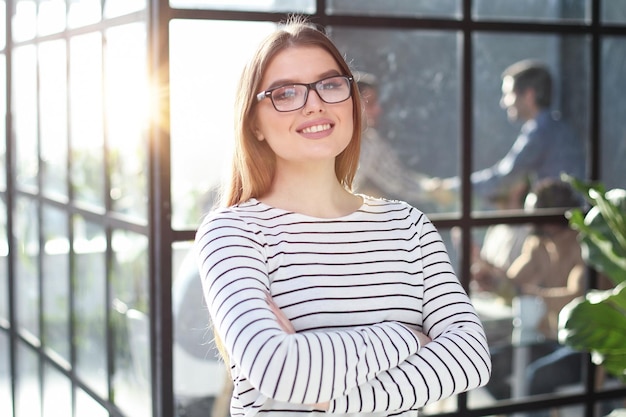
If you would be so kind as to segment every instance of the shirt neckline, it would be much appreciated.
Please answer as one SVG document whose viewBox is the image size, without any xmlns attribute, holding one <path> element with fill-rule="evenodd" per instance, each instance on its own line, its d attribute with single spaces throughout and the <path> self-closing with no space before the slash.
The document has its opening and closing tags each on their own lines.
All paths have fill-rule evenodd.
<svg viewBox="0 0 626 417">
<path fill-rule="evenodd" d="M 297 216 L 302 218 L 320 222 L 329 221 L 329 222 L 336 221 L 348 220 L 356 216 L 363 211 L 367 204 L 368 197 L 364 195 L 360 194 L 354 194 L 361 198 L 362 202 L 360 206 L 354 211 L 343 216 L 326 218 L 313 216 L 285 209 L 273 206 L 266 203 L 262 202 L 255 198 L 250 198 L 249 203 L 286 214 Z"/>
</svg>

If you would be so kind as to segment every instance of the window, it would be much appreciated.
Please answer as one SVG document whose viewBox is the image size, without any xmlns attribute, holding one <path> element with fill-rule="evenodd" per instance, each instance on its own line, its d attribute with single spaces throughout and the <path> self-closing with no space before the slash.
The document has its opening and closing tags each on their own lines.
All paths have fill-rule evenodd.
<svg viewBox="0 0 626 417">
<path fill-rule="evenodd" d="M 227 373 L 214 347 L 191 244 L 198 224 L 217 199 L 217 188 L 229 168 L 232 135 L 234 91 L 242 66 L 259 40 L 290 12 L 304 12 L 323 25 L 360 76 L 374 75 L 381 111 L 364 138 L 363 160 L 357 191 L 406 200 L 426 212 L 441 230 L 457 272 L 482 317 L 498 366 L 500 386 L 481 389 L 427 406 L 424 415 L 512 415 L 538 407 L 566 415 L 604 416 L 626 399 L 626 387 L 591 365 L 586 356 L 573 356 L 570 368 L 580 370 L 567 385 L 554 385 L 540 397 L 537 385 L 526 385 L 523 373 L 535 359 L 549 353 L 535 342 L 543 336 L 520 327 L 521 312 L 538 312 L 548 307 L 510 292 L 486 291 L 471 279 L 476 254 L 495 248 L 494 263 L 509 266 L 505 244 L 515 253 L 529 232 L 563 223 L 562 211 L 524 211 L 525 188 L 510 187 L 486 199 L 471 179 L 473 172 L 493 167 L 509 150 L 524 127 L 501 107 L 504 69 L 526 57 L 544 62 L 552 78 L 551 107 L 580 141 L 584 163 L 579 168 L 585 178 L 602 181 L 609 188 L 625 188 L 626 129 L 623 124 L 626 63 L 626 1 L 469 0 L 412 1 L 344 0 L 0 0 L 0 17 L 8 29 L 0 33 L 0 114 L 11 116 L 0 118 L 0 254 L 0 414 L 8 416 L 204 416 L 219 404 Z M 456 179 L 457 186 L 439 200 L 423 186 L 432 179 Z M 367 141 L 377 143 L 374 153 L 380 165 L 368 172 Z M 594 282 L 594 273 L 585 271 L 585 284 Z"/>
</svg>

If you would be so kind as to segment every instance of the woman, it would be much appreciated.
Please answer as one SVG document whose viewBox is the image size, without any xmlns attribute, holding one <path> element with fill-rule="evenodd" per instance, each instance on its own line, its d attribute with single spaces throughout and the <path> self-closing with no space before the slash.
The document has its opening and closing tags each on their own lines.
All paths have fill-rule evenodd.
<svg viewBox="0 0 626 417">
<path fill-rule="evenodd" d="M 455 276 L 439 234 L 423 213 L 403 202 L 380 200 L 350 192 L 358 162 L 361 119 L 360 99 L 350 69 L 332 42 L 320 31 L 295 18 L 264 41 L 242 74 L 236 106 L 236 147 L 230 188 L 226 190 L 224 207 L 208 215 L 197 232 L 196 245 L 204 293 L 217 336 L 223 342 L 234 384 L 231 415 L 293 416 L 295 412 L 314 415 L 327 413 L 375 416 L 400 415 L 413 417 L 424 404 L 486 384 L 490 371 L 490 360 L 483 328 L 465 292 Z"/>
</svg>

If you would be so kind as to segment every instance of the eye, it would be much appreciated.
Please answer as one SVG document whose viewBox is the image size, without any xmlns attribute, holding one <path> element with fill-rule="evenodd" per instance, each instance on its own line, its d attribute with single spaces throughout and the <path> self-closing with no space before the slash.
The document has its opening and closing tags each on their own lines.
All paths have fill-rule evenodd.
<svg viewBox="0 0 626 417">
<path fill-rule="evenodd" d="M 330 90 L 344 88 L 345 86 L 345 82 L 343 78 L 341 77 L 335 77 L 329 79 L 323 80 L 319 83 L 318 88 L 324 90 Z"/>
<path fill-rule="evenodd" d="M 277 89 L 272 92 L 272 99 L 277 102 L 291 101 L 298 96 L 298 90 L 297 86 L 284 86 L 286 87 L 281 87 Z"/>
</svg>

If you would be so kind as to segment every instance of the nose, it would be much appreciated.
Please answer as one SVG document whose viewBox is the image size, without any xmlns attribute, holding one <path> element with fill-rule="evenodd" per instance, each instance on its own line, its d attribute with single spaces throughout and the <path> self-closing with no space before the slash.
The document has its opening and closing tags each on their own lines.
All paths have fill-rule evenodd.
<svg viewBox="0 0 626 417">
<path fill-rule="evenodd" d="M 315 88 L 309 88 L 307 97 L 303 108 L 305 113 L 308 114 L 320 111 L 324 108 L 324 101 L 320 98 L 319 94 Z"/>
<path fill-rule="evenodd" d="M 513 105 L 515 101 L 516 97 L 515 93 L 509 92 L 511 93 L 507 93 L 503 94 L 500 100 L 500 107 L 504 109 L 509 107 Z"/>
</svg>

